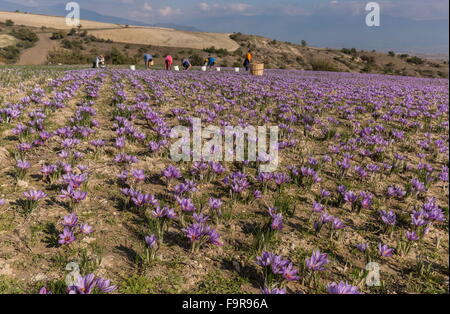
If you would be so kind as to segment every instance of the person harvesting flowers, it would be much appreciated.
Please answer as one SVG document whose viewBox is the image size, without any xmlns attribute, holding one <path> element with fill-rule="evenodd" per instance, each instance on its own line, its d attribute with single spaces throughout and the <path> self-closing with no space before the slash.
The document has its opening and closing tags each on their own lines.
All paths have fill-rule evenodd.
<svg viewBox="0 0 450 314">
<path fill-rule="evenodd" d="M 252 51 L 250 50 L 246 53 L 244 63 L 244 67 L 246 71 L 249 71 L 251 63 L 252 63 L 253 59 Z"/>
<path fill-rule="evenodd" d="M 166 56 L 165 61 L 165 68 L 167 71 L 171 70 L 171 68 L 173 64 L 173 57 L 171 55 L 167 55 L 169 56 Z"/>
</svg>

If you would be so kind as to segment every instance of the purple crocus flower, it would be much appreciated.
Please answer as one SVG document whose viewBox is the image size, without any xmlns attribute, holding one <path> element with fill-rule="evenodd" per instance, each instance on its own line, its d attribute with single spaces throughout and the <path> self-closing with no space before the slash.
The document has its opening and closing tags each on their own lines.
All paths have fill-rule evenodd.
<svg viewBox="0 0 450 314">
<path fill-rule="evenodd" d="M 283 223 L 283 217 L 281 213 L 279 213 L 271 215 L 272 217 L 271 229 L 274 230 L 278 230 L 278 231 L 283 229 L 284 228 Z"/>
<path fill-rule="evenodd" d="M 117 288 L 115 285 L 111 285 L 111 284 L 110 280 L 102 278 L 98 278 L 95 280 L 95 284 L 100 291 L 100 292 L 105 293 L 109 293 L 113 292 Z"/>
<path fill-rule="evenodd" d="M 382 209 L 379 213 L 382 220 L 386 225 L 393 226 L 395 225 L 397 221 L 396 218 L 396 214 L 392 211 L 387 212 L 383 210 Z"/>
<path fill-rule="evenodd" d="M 307 268 L 313 271 L 322 271 L 326 269 L 323 266 L 329 263 L 328 256 L 326 253 L 321 253 L 320 250 L 314 250 L 311 257 L 306 259 L 306 264 Z"/>
<path fill-rule="evenodd" d="M 389 248 L 387 245 L 380 243 L 378 245 L 379 254 L 384 257 L 389 257 L 393 255 L 394 251 L 394 249 L 393 248 Z"/>
<path fill-rule="evenodd" d="M 353 204 L 357 201 L 358 197 L 357 193 L 356 193 L 352 191 L 349 191 L 344 193 L 344 199 L 345 201 L 350 203 Z"/>
<path fill-rule="evenodd" d="M 184 199 L 178 199 L 178 202 L 180 206 L 182 211 L 189 212 L 193 212 L 197 210 L 196 207 L 191 199 L 187 198 L 182 198 Z"/>
<path fill-rule="evenodd" d="M 31 167 L 31 163 L 27 161 L 23 160 L 17 160 L 16 167 L 22 170 L 25 170 L 30 168 Z"/>
<path fill-rule="evenodd" d="M 426 189 L 425 184 L 418 180 L 418 179 L 415 178 L 411 180 L 411 184 L 414 191 L 418 193 L 420 193 L 426 191 Z"/>
<path fill-rule="evenodd" d="M 63 233 L 59 235 L 59 238 L 58 243 L 62 245 L 65 244 L 69 244 L 75 241 L 75 237 L 73 231 L 69 228 L 65 227 L 67 228 L 64 228 Z"/>
<path fill-rule="evenodd" d="M 56 172 L 58 167 L 55 165 L 45 165 L 41 167 L 41 172 L 44 176 L 48 176 L 53 173 Z"/>
<path fill-rule="evenodd" d="M 258 256 L 257 259 L 257 264 L 263 267 L 267 267 L 271 265 L 274 254 L 266 251 L 263 251 L 261 256 Z"/>
<path fill-rule="evenodd" d="M 320 213 L 324 211 L 326 207 L 321 204 L 317 202 L 314 202 L 313 205 L 313 212 L 318 213 Z"/>
<path fill-rule="evenodd" d="M 295 281 L 300 279 L 301 278 L 297 275 L 298 271 L 298 270 L 294 268 L 292 263 L 290 263 L 284 267 L 282 273 L 283 273 L 283 277 L 288 281 Z"/>
<path fill-rule="evenodd" d="M 267 288 L 264 288 L 261 290 L 262 294 L 286 294 L 286 289 L 282 288 L 275 288 L 271 289 Z"/>
<path fill-rule="evenodd" d="M 39 294 L 53 294 L 52 292 L 45 287 L 43 287 L 39 290 Z"/>
<path fill-rule="evenodd" d="M 131 173 L 134 178 L 137 182 L 141 182 L 145 181 L 147 177 L 144 170 L 138 169 L 140 170 L 133 170 Z"/>
<path fill-rule="evenodd" d="M 322 199 L 328 198 L 331 194 L 331 192 L 327 190 L 323 189 L 322 188 L 320 194 Z"/>
<path fill-rule="evenodd" d="M 208 221 L 209 217 L 210 216 L 207 216 L 202 213 L 198 214 L 199 213 L 195 213 L 193 214 L 193 218 L 197 223 L 201 224 L 205 224 Z"/>
<path fill-rule="evenodd" d="M 359 251 L 364 252 L 366 252 L 367 248 L 368 250 L 369 244 L 367 243 L 359 243 L 361 244 L 357 244 L 356 247 Z"/>
<path fill-rule="evenodd" d="M 91 294 L 96 285 L 95 275 L 93 274 L 89 274 L 84 277 L 80 276 L 79 276 L 75 285 L 69 288 L 69 294 Z"/>
<path fill-rule="evenodd" d="M 72 213 L 64 217 L 63 218 L 62 225 L 69 228 L 73 228 L 77 226 L 78 222 L 78 216 L 74 213 Z"/>
<path fill-rule="evenodd" d="M 87 198 L 87 192 L 79 191 L 80 190 L 75 190 L 72 195 L 72 198 L 75 203 L 78 203 Z"/>
<path fill-rule="evenodd" d="M 181 230 L 186 234 L 186 235 L 189 240 L 193 243 L 200 240 L 201 238 L 204 234 L 204 225 L 202 224 L 195 223 Z"/>
<path fill-rule="evenodd" d="M 388 189 L 388 195 L 391 197 L 403 198 L 406 194 L 406 190 L 405 192 L 401 187 L 393 186 L 389 186 Z"/>
<path fill-rule="evenodd" d="M 146 244 L 151 248 L 154 249 L 157 247 L 158 243 L 158 241 L 156 235 L 149 235 L 151 236 L 146 236 L 145 239 Z"/>
<path fill-rule="evenodd" d="M 209 198 L 208 202 L 209 206 L 212 210 L 216 210 L 220 209 L 220 206 L 221 208 L 223 202 L 219 199 L 213 198 Z"/>
<path fill-rule="evenodd" d="M 92 233 L 94 231 L 92 226 L 89 225 L 85 223 L 83 223 L 79 225 L 80 232 L 86 235 Z"/>
<path fill-rule="evenodd" d="M 339 230 L 345 228 L 345 225 L 344 224 L 339 218 L 335 217 L 332 222 L 332 228 L 335 230 Z"/>
<path fill-rule="evenodd" d="M 407 230 L 406 235 L 407 240 L 412 241 L 417 241 L 421 238 L 415 233 L 417 232 L 412 231 L 408 231 Z"/>
<path fill-rule="evenodd" d="M 164 171 L 163 169 L 162 176 L 164 177 L 168 180 L 174 179 L 178 179 L 182 177 L 181 171 L 176 167 L 172 165 L 169 165 Z"/>
<path fill-rule="evenodd" d="M 337 283 L 333 282 L 327 286 L 327 290 L 329 294 L 361 294 L 358 289 L 357 287 L 350 285 L 347 283 L 341 282 Z"/>
<path fill-rule="evenodd" d="M 417 227 L 419 227 L 427 224 L 427 223 L 426 219 L 425 221 L 426 213 L 422 211 L 413 211 L 413 213 L 411 215 L 412 220 L 412 224 Z"/>
<path fill-rule="evenodd" d="M 206 234 L 209 238 L 209 243 L 210 243 L 217 246 L 223 246 L 223 244 L 220 240 L 220 236 L 216 229 L 209 228 L 209 230 L 207 230 Z"/>
<path fill-rule="evenodd" d="M 26 200 L 33 201 L 38 201 L 46 197 L 47 196 L 43 191 L 37 190 L 30 190 L 23 193 L 23 195 L 28 199 Z"/>
<path fill-rule="evenodd" d="M 260 190 L 256 190 L 253 192 L 253 196 L 255 200 L 257 199 L 261 199 L 262 197 L 262 192 Z"/>
</svg>

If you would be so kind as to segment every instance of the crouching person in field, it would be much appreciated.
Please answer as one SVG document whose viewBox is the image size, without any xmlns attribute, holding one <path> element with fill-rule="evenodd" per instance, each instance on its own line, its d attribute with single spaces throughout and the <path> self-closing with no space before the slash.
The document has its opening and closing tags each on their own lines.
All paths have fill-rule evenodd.
<svg viewBox="0 0 450 314">
<path fill-rule="evenodd" d="M 145 68 L 148 69 L 153 65 L 153 56 L 149 54 L 144 54 L 144 58 Z"/>
<path fill-rule="evenodd" d="M 167 55 L 169 56 L 166 56 L 165 61 L 165 69 L 167 70 L 171 70 L 173 62 L 173 57 L 171 55 Z"/>
<path fill-rule="evenodd" d="M 105 68 L 105 59 L 103 55 L 99 55 L 101 56 L 96 56 L 93 62 L 93 67 L 91 68 Z"/>
<path fill-rule="evenodd" d="M 191 69 L 192 65 L 189 60 L 189 58 L 188 60 L 187 58 L 183 60 L 182 65 L 185 70 L 187 70 Z"/>
</svg>

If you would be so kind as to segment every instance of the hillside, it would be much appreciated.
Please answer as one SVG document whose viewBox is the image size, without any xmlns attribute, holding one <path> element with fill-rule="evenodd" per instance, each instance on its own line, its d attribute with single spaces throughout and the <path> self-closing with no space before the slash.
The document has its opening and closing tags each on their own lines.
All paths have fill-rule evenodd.
<svg viewBox="0 0 450 314">
<path fill-rule="evenodd" d="M 388 54 L 372 51 L 360 51 L 351 48 L 338 50 L 312 47 L 274 40 L 259 36 L 240 34 L 220 34 L 193 32 L 162 28 L 117 25 L 88 21 L 83 21 L 80 29 L 68 30 L 63 18 L 35 15 L 30 19 L 31 14 L 0 12 L 0 37 L 3 47 L 0 47 L 0 62 L 23 64 L 90 64 L 94 55 L 104 54 L 108 64 L 141 64 L 143 53 L 151 53 L 155 58 L 156 64 L 163 64 L 163 57 L 169 54 L 173 56 L 177 64 L 185 57 L 189 57 L 194 65 L 201 65 L 204 58 L 209 54 L 216 56 L 220 67 L 242 67 L 243 56 L 248 49 L 253 49 L 256 61 L 265 63 L 267 68 L 293 69 L 324 71 L 386 74 L 421 77 L 448 77 L 448 62 L 436 59 L 432 60 L 406 54 L 398 55 L 392 52 Z M 36 33 L 37 44 L 23 39 L 14 42 L 11 33 L 21 31 Z M 6 20 L 12 20 L 14 25 L 5 25 Z"/>
<path fill-rule="evenodd" d="M 81 20 L 80 23 L 83 29 L 96 37 L 117 42 L 149 45 L 147 44 L 172 47 L 182 47 L 202 49 L 213 46 L 233 51 L 240 47 L 229 38 L 229 34 L 209 33 L 181 31 L 175 29 L 151 27 L 120 25 L 91 21 Z M 16 25 L 21 25 L 29 27 L 39 28 L 43 27 L 60 30 L 71 30 L 71 26 L 66 25 L 64 17 L 60 17 L 32 14 L 13 12 L 0 12 L 0 22 L 4 22 L 8 20 L 14 21 Z"/>
</svg>

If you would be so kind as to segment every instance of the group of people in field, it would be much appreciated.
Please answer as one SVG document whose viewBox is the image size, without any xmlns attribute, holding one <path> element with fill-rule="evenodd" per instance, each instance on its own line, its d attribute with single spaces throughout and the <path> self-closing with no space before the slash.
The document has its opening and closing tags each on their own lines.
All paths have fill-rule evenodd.
<svg viewBox="0 0 450 314">
<path fill-rule="evenodd" d="M 249 50 L 244 57 L 244 61 L 243 65 L 246 71 L 249 71 L 251 65 L 253 61 L 253 54 L 251 50 Z M 215 67 L 217 61 L 215 57 L 208 55 L 204 60 L 203 65 L 208 68 L 211 69 Z M 101 68 L 105 67 L 105 60 L 104 56 L 100 55 L 94 59 L 93 68 Z M 146 69 L 150 69 L 154 64 L 154 59 L 152 55 L 145 53 L 144 56 L 144 63 Z M 164 59 L 165 70 L 171 70 L 173 65 L 174 61 L 173 57 L 171 55 L 167 55 Z M 184 70 L 189 70 L 193 67 L 188 57 L 182 60 L 181 64 Z"/>
</svg>

